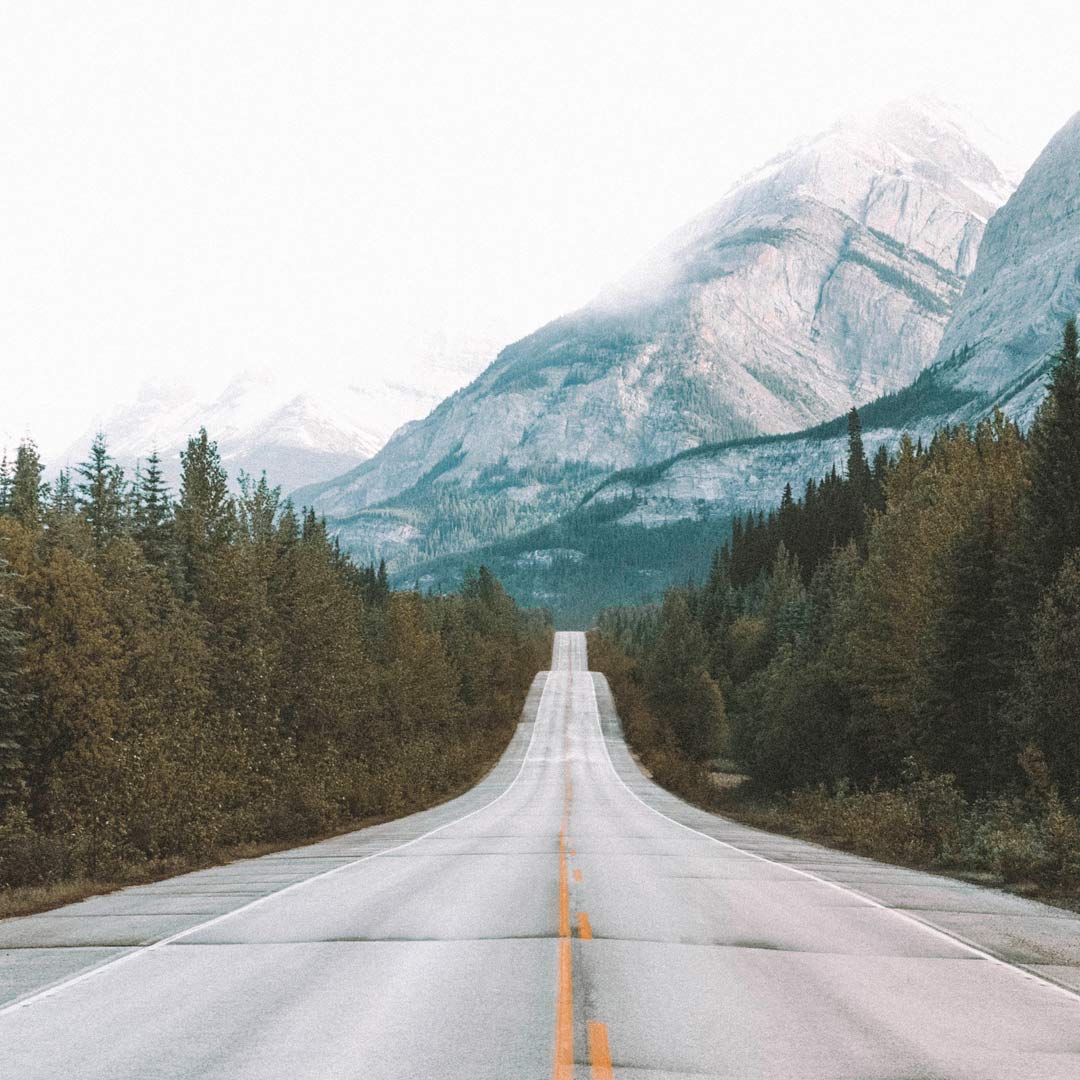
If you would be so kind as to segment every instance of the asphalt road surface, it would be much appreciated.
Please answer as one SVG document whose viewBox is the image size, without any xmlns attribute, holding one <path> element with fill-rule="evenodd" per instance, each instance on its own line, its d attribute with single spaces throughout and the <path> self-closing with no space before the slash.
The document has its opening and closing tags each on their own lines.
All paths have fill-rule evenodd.
<svg viewBox="0 0 1080 1080">
<path fill-rule="evenodd" d="M 737 1078 L 899 1080 L 1080 1078 L 1080 920 L 1069 913 L 972 885 L 876 863 L 746 828 L 690 807 L 653 785 L 636 767 L 621 738 L 605 681 L 587 671 L 584 636 L 559 634 L 551 672 L 537 677 L 513 741 L 495 770 L 467 795 L 422 814 L 308 847 L 137 887 L 47 913 L 0 923 L 0 1072 L 4 1080 L 202 1080 L 576 1078 Z"/>
</svg>

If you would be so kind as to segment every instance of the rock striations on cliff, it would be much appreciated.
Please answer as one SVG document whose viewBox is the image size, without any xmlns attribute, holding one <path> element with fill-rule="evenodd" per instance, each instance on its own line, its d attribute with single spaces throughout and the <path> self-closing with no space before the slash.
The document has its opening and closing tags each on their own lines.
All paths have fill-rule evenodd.
<svg viewBox="0 0 1080 1080">
<path fill-rule="evenodd" d="M 476 381 L 441 404 L 430 416 L 399 431 L 376 457 L 336 479 L 296 493 L 327 516 L 354 551 L 385 554 L 402 566 L 422 555 L 464 548 L 554 515 L 609 471 L 658 461 L 703 444 L 805 428 L 910 383 L 936 356 L 946 321 L 973 266 L 987 220 L 1012 188 L 951 110 L 931 101 L 896 103 L 869 120 L 850 120 L 798 144 L 737 184 L 717 205 L 681 229 L 622 280 L 584 307 L 508 347 Z M 478 491 L 485 497 L 483 513 L 473 503 Z"/>
</svg>

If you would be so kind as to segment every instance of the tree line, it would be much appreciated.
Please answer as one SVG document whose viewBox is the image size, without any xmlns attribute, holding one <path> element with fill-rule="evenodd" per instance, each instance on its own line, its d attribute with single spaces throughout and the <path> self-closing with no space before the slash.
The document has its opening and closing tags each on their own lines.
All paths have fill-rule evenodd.
<svg viewBox="0 0 1080 1080">
<path fill-rule="evenodd" d="M 707 581 L 668 592 L 661 607 L 607 611 L 598 622 L 604 637 L 634 661 L 634 682 L 665 728 L 653 736 L 698 763 L 724 752 L 759 790 L 787 792 L 823 784 L 825 790 L 867 791 L 901 787 L 916 778 L 944 778 L 966 805 L 1043 797 L 1069 813 L 1080 807 L 1080 368 L 1075 320 L 1066 324 L 1044 400 L 1027 434 L 999 412 L 973 426 L 961 425 L 940 431 L 925 446 L 904 436 L 891 454 L 884 446 L 868 461 L 856 410 L 850 414 L 847 468 L 810 482 L 797 499 L 789 486 L 779 508 L 735 519 L 730 542 L 716 552 Z"/>
<path fill-rule="evenodd" d="M 389 590 L 385 566 L 355 566 L 311 509 L 299 511 L 266 480 L 241 475 L 234 493 L 214 443 L 202 429 L 182 454 L 179 492 L 168 492 L 156 453 L 130 479 L 111 457 L 103 435 L 96 438 L 85 462 L 46 485 L 39 454 L 28 440 L 0 470 L 0 886 L 45 883 L 84 877 L 116 880 L 147 863 L 191 863 L 235 844 L 297 839 L 338 829 L 363 819 L 404 813 L 445 797 L 473 780 L 509 739 L 533 674 L 547 663 L 550 632 L 546 615 L 519 610 L 487 569 L 471 572 L 456 595 L 433 597 Z"/>
</svg>

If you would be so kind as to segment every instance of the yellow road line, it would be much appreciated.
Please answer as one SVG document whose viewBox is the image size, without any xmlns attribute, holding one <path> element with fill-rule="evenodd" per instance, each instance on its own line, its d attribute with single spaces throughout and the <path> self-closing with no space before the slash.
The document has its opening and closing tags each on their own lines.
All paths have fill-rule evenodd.
<svg viewBox="0 0 1080 1080">
<path fill-rule="evenodd" d="M 613 1071 L 606 1024 L 599 1022 L 590 1022 L 587 1026 L 592 1080 L 613 1080 Z"/>
<path fill-rule="evenodd" d="M 564 806 L 559 837 L 559 958 L 556 1015 L 554 1080 L 573 1080 L 574 1056 L 572 960 L 567 851 L 567 839 L 572 793 L 569 754 L 569 707 L 564 738 L 565 765 L 564 770 Z"/>
</svg>

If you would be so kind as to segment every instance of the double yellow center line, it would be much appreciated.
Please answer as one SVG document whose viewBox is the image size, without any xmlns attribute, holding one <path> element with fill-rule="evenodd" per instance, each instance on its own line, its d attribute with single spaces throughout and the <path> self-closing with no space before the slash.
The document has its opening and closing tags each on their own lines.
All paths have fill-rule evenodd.
<svg viewBox="0 0 1080 1080">
<path fill-rule="evenodd" d="M 574 1064 L 574 1033 L 571 920 L 570 913 L 568 853 L 576 854 L 569 846 L 569 825 L 573 794 L 570 764 L 570 739 L 569 734 L 570 696 L 568 687 L 564 737 L 564 804 L 559 836 L 559 953 L 556 1015 L 554 1080 L 573 1080 Z M 592 1080 L 614 1080 L 606 1025 L 599 1022 L 588 1022 L 587 1029 Z M 592 931 L 587 912 L 581 911 L 578 915 L 579 938 L 592 941 Z M 574 869 L 574 882 L 582 881 L 581 870 Z"/>
</svg>

